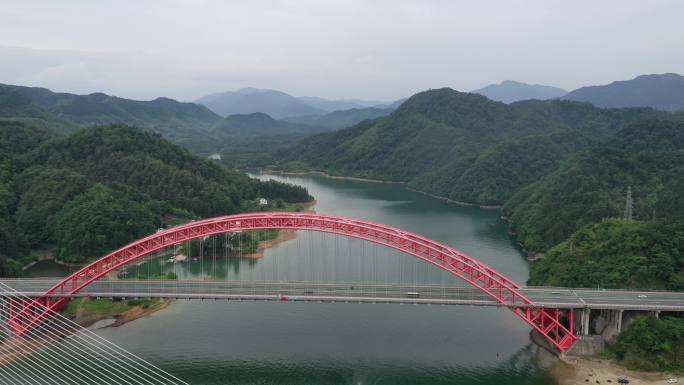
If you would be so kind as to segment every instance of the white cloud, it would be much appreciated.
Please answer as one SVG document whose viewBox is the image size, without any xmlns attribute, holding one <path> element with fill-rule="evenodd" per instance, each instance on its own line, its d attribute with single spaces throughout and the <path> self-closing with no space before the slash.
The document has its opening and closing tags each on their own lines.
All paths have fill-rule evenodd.
<svg viewBox="0 0 684 385">
<path fill-rule="evenodd" d="M 645 2 L 614 0 L 592 1 L 504 0 L 476 2 L 443 0 L 350 0 L 160 1 L 80 0 L 61 2 L 47 1 L 4 1 L 0 15 L 0 82 L 43 86 L 73 93 L 101 91 L 145 100 L 161 95 L 190 100 L 206 93 L 248 86 L 282 89 L 297 95 L 392 99 L 424 89 L 445 86 L 467 91 L 505 78 L 570 88 L 632 77 L 643 73 L 684 72 L 684 30 L 679 19 L 684 12 L 684 2 L 663 0 Z"/>
</svg>

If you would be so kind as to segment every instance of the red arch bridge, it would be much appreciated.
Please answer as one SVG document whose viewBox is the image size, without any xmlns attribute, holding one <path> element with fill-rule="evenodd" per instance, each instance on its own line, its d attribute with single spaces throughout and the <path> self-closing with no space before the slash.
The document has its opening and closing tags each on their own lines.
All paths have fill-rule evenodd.
<svg viewBox="0 0 684 385">
<path fill-rule="evenodd" d="M 351 218 L 302 212 L 270 212 L 232 215 L 196 221 L 160 231 L 123 247 L 93 262 L 54 284 L 41 293 L 32 293 L 32 301 L 18 301 L 14 305 L 8 321 L 10 328 L 19 335 L 36 326 L 52 312 L 62 309 L 70 298 L 86 293 L 102 284 L 103 279 L 162 250 L 220 235 L 231 235 L 263 230 L 292 230 L 331 234 L 358 239 L 398 251 L 436 267 L 470 285 L 470 295 L 477 295 L 478 300 L 506 308 L 541 334 L 552 345 L 562 352 L 570 348 L 577 338 L 573 330 L 575 322 L 573 309 L 583 305 L 573 302 L 558 301 L 553 303 L 535 301 L 531 291 L 514 282 L 485 264 L 450 247 L 418 235 L 389 226 Z M 334 288 L 327 297 L 341 299 L 345 295 L 335 291 L 343 286 L 347 293 L 366 293 L 365 298 L 377 299 L 381 296 L 377 292 L 390 293 L 390 286 L 381 284 L 352 286 L 319 282 L 305 288 L 327 289 Z M 430 302 L 420 294 L 428 287 L 445 295 L 451 292 L 449 287 L 442 286 L 437 289 L 431 285 L 398 286 L 396 301 Z M 262 283 L 240 286 L 253 292 L 252 298 L 274 298 L 273 283 Z M 149 280 L 147 289 L 135 291 L 140 295 L 146 291 L 151 294 L 153 287 L 168 284 L 163 282 Z M 280 283 L 291 290 L 303 290 L 304 283 Z M 288 300 L 287 295 L 280 295 L 280 300 Z M 140 285 L 140 280 L 127 283 Z M 308 289 L 301 294 L 312 294 Z M 375 295 L 368 296 L 369 291 Z M 326 297 L 320 294 L 319 299 Z"/>
</svg>

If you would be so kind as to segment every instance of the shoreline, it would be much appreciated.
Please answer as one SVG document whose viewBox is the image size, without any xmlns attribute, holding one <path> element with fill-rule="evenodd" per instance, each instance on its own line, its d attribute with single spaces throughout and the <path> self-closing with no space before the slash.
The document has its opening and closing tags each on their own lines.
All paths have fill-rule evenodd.
<svg viewBox="0 0 684 385">
<path fill-rule="evenodd" d="M 560 358 L 548 368 L 548 372 L 554 380 L 556 385 L 578 385 L 590 383 L 595 384 L 618 383 L 618 378 L 623 378 L 629 380 L 629 384 L 634 385 L 648 385 L 663 384 L 669 378 L 678 378 L 675 376 L 671 376 L 665 372 L 645 372 L 629 370 L 612 361 L 593 357 L 568 357 L 564 358 Z"/>
<path fill-rule="evenodd" d="M 291 204 L 296 208 L 302 211 L 309 212 L 314 210 L 309 210 L 310 208 L 314 206 L 318 203 L 316 199 L 312 199 L 312 200 L 305 202 L 295 203 Z"/>
<path fill-rule="evenodd" d="M 406 185 L 406 182 L 400 181 L 395 181 L 376 179 L 359 177 L 347 176 L 339 176 L 331 175 L 321 171 L 306 171 L 296 172 L 282 171 L 267 169 L 263 169 L 258 172 L 266 175 L 270 174 L 290 176 L 300 176 L 315 175 L 324 177 L 329 179 L 346 180 L 358 181 L 365 182 L 383 184 L 393 184 Z"/>
<path fill-rule="evenodd" d="M 109 315 L 76 315 L 71 321 L 86 329 L 91 327 L 98 322 L 106 320 L 113 320 L 110 324 L 98 328 L 118 327 L 141 318 L 148 316 L 171 305 L 174 301 L 170 299 L 166 299 L 157 304 L 144 309 L 143 306 L 136 306 L 121 313 L 113 316 Z M 9 363 L 41 350 L 48 349 L 53 343 L 62 338 L 72 335 L 68 333 L 59 333 L 46 339 L 38 340 L 33 339 L 29 340 L 22 336 L 17 336 L 0 342 L 3 351 L 0 355 L 0 365 Z"/>
<path fill-rule="evenodd" d="M 158 303 L 147 308 L 140 305 L 135 306 L 125 311 L 115 315 L 93 314 L 85 314 L 82 312 L 77 313 L 72 321 L 85 328 L 89 328 L 98 322 L 106 320 L 113 320 L 112 323 L 102 327 L 102 328 L 113 327 L 118 327 L 141 318 L 146 317 L 156 312 L 167 308 L 175 301 L 171 299 L 163 299 Z"/>
<path fill-rule="evenodd" d="M 279 229 L 278 234 L 275 238 L 267 240 L 260 241 L 256 251 L 253 253 L 246 254 L 242 254 L 242 258 L 255 259 L 259 259 L 264 257 L 264 251 L 273 247 L 281 243 L 286 242 L 290 240 L 296 239 L 297 235 L 295 230 L 289 229 Z"/>
<path fill-rule="evenodd" d="M 23 266 L 22 267 L 22 271 L 25 271 L 36 265 L 37 263 L 50 260 L 55 260 L 54 256 L 50 255 L 51 254 L 47 254 L 39 257 L 35 260 Z"/>
<path fill-rule="evenodd" d="M 513 239 L 516 246 L 520 251 L 524 254 L 527 261 L 532 262 L 545 258 L 545 252 L 533 251 L 528 251 L 522 243 L 518 241 L 517 232 L 510 227 L 512 223 L 509 218 L 504 215 L 500 215 L 500 219 L 508 225 L 508 233 L 509 237 Z"/>
<path fill-rule="evenodd" d="M 417 193 L 439 200 L 446 202 L 444 203 L 455 205 L 467 207 L 476 207 L 487 210 L 500 209 L 504 206 L 502 205 L 485 205 L 474 203 L 453 200 L 449 198 L 437 195 L 409 187 L 404 187 L 409 191 Z"/>
<path fill-rule="evenodd" d="M 88 262 L 81 264 L 65 262 L 58 259 L 52 255 L 44 255 L 33 261 L 21 267 L 23 272 L 33 267 L 37 264 L 41 262 L 48 261 L 52 261 L 58 265 L 65 266 L 71 268 L 81 268 L 89 264 L 91 262 Z"/>
<path fill-rule="evenodd" d="M 407 182 L 376 179 L 348 176 L 338 176 L 332 175 L 319 171 L 306 171 L 296 172 L 280 171 L 267 169 L 259 170 L 259 174 L 270 174 L 290 176 L 300 176 L 315 175 L 324 177 L 329 179 L 358 181 L 371 183 L 386 184 L 392 184 L 403 185 L 406 190 L 424 195 L 444 202 L 448 204 L 470 207 L 477 207 L 481 209 L 501 209 L 504 205 L 489 205 L 453 200 L 449 198 L 441 196 L 409 187 L 408 186 Z"/>
<path fill-rule="evenodd" d="M 264 257 L 264 251 L 274 247 L 277 245 L 297 238 L 296 230 L 290 229 L 278 229 L 278 235 L 274 238 L 260 241 L 256 251 L 254 253 L 242 254 L 242 258 L 255 259 L 259 259 Z M 309 208 L 311 208 L 317 204 L 317 199 L 310 200 L 312 201 L 291 204 L 300 212 L 315 212 Z"/>
<path fill-rule="evenodd" d="M 618 379 L 627 379 L 631 385 L 652 385 L 665 383 L 666 379 L 677 377 L 665 372 L 650 372 L 631 370 L 610 359 L 605 359 L 594 356 L 579 356 L 560 354 L 536 331 L 530 331 L 530 339 L 532 343 L 551 353 L 554 357 L 550 365 L 546 368 L 546 372 L 551 376 L 555 385 L 574 385 L 618 383 Z"/>
</svg>

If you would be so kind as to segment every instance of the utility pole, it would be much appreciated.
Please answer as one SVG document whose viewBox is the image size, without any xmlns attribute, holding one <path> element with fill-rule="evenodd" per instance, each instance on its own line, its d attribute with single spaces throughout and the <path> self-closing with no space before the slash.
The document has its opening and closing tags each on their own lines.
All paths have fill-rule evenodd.
<svg viewBox="0 0 684 385">
<path fill-rule="evenodd" d="M 633 218 L 633 200 L 632 195 L 631 186 L 628 186 L 628 187 L 625 206 L 624 213 L 624 217 L 623 219 L 628 222 L 632 222 Z"/>
</svg>

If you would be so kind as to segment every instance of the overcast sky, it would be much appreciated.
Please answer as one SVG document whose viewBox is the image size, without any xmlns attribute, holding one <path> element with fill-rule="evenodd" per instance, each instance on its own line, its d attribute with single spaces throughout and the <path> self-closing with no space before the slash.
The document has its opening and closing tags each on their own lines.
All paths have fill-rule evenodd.
<svg viewBox="0 0 684 385">
<path fill-rule="evenodd" d="M 81 93 L 102 92 L 140 100 L 163 96 L 189 101 L 206 94 L 249 86 L 282 90 L 297 96 L 393 100 L 426 89 L 446 86 L 465 91 L 507 79 L 558 86 L 568 89 L 626 79 L 645 73 L 684 72 L 684 1 L 567 0 L 551 1 L 360 0 L 138 1 L 54 1 L 0 0 L 0 83 L 46 87 L 58 91 Z"/>
</svg>

